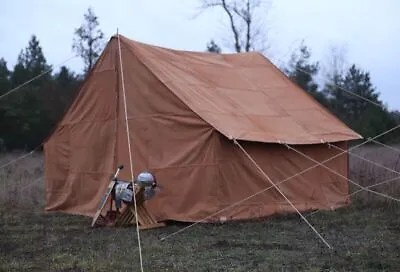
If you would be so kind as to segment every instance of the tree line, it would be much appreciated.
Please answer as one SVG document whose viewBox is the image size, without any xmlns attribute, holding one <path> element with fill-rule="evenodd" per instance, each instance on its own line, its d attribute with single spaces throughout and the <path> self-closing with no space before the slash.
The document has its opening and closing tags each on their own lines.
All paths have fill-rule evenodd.
<svg viewBox="0 0 400 272">
<path fill-rule="evenodd" d="M 331 67 L 331 71 L 326 74 L 322 84 L 318 84 L 315 79 L 320 70 L 319 62 L 310 62 L 311 52 L 305 45 L 301 45 L 297 52 L 293 54 L 288 66 L 283 70 L 289 78 L 312 96 L 340 120 L 365 138 L 371 138 L 391 129 L 400 124 L 399 111 L 390 111 L 380 98 L 380 94 L 376 88 L 372 85 L 370 73 L 357 66 L 356 64 L 351 64 L 341 69 L 337 67 Z M 398 130 L 378 138 L 379 141 L 387 143 L 397 143 L 400 139 L 400 134 Z"/>
<path fill-rule="evenodd" d="M 31 36 L 27 46 L 18 55 L 16 64 L 13 69 L 9 68 L 4 58 L 0 58 L 0 151 L 6 151 L 18 149 L 31 150 L 39 146 L 49 135 L 57 123 L 71 104 L 86 74 L 90 70 L 101 53 L 105 44 L 103 32 L 99 29 L 99 20 L 90 7 L 84 15 L 84 23 L 76 29 L 72 45 L 72 50 L 81 57 L 85 65 L 82 73 L 77 73 L 64 66 L 56 70 L 47 62 L 38 38 L 35 34 Z M 25 83 L 36 77 L 38 78 L 25 85 Z"/>
<path fill-rule="evenodd" d="M 6 151 L 18 149 L 32 150 L 43 142 L 71 104 L 86 74 L 93 66 L 105 46 L 104 35 L 100 28 L 98 18 L 90 7 L 85 14 L 82 25 L 75 29 L 75 34 L 71 48 L 77 55 L 81 57 L 85 65 L 82 73 L 77 73 L 64 66 L 56 70 L 47 62 L 37 36 L 32 35 L 27 45 L 18 55 L 16 64 L 10 68 L 4 58 L 0 58 L 0 151 Z M 334 69 L 326 75 L 322 84 L 316 80 L 316 75 L 321 72 L 320 63 L 311 61 L 311 50 L 303 43 L 292 55 L 289 63 L 279 67 L 286 75 L 347 125 L 365 137 L 373 137 L 395 126 L 400 123 L 400 115 L 398 111 L 389 111 L 380 98 L 380 94 L 371 82 L 370 73 L 353 64 L 343 69 Z M 258 0 L 212 0 L 198 0 L 202 3 L 201 8 L 203 12 L 211 8 L 221 8 L 228 19 L 228 28 L 231 38 L 231 44 L 235 52 L 263 51 L 268 47 L 265 43 L 266 39 L 266 32 L 259 23 L 256 17 L 262 6 L 262 2 Z M 222 54 L 222 50 L 215 40 L 211 40 L 206 46 L 206 51 Z M 400 142 L 400 133 L 391 133 L 378 140 L 385 142 Z M 42 75 L 28 84 L 20 86 L 38 75 Z M 19 86 L 17 91 L 8 93 Z"/>
</svg>

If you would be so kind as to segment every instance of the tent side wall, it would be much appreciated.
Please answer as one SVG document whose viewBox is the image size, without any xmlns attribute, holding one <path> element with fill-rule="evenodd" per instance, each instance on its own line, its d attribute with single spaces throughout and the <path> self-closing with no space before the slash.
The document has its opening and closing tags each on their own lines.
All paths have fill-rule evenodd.
<svg viewBox="0 0 400 272">
<path fill-rule="evenodd" d="M 245 198 L 255 194 L 271 186 L 268 180 L 256 169 L 254 165 L 241 150 L 225 137 L 220 134 L 218 158 L 219 174 L 218 198 L 220 202 L 219 207 L 215 207 L 215 211 L 223 209 Z M 279 185 L 281 190 L 295 205 L 301 211 L 316 209 L 328 209 L 341 207 L 349 204 L 348 193 L 349 189 L 347 180 L 320 166 L 318 166 L 304 173 Z M 248 153 L 271 179 L 275 184 L 306 169 L 315 165 L 316 163 L 307 159 L 282 145 L 253 142 L 240 143 Z M 273 214 L 277 214 L 295 211 L 275 188 L 271 188 L 230 209 L 212 218 L 208 221 L 218 221 L 222 216 L 229 220 L 250 219 L 269 216 Z M 325 144 L 317 144 L 313 145 L 299 145 L 294 148 L 320 162 L 341 153 L 336 149 L 330 148 Z M 348 154 L 343 154 L 325 164 L 335 171 L 346 177 L 348 176 Z M 347 150 L 347 142 L 334 143 L 341 148 Z"/>
<path fill-rule="evenodd" d="M 92 216 L 105 190 L 115 165 L 114 158 L 117 110 L 118 75 L 116 69 L 116 41 L 111 41 L 107 46 L 82 86 L 76 98 L 64 117 L 58 125 L 56 129 L 46 142 L 44 146 L 45 162 L 46 197 L 46 211 L 57 211 Z"/>
</svg>

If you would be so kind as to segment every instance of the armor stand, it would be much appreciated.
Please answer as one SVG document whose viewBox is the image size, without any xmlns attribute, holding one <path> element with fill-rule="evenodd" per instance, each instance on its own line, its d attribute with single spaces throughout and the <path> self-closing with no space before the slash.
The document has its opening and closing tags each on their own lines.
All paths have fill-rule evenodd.
<svg viewBox="0 0 400 272">
<path fill-rule="evenodd" d="M 145 199 L 144 198 L 144 191 L 145 187 L 137 184 L 136 183 L 134 188 L 136 201 L 137 213 L 139 229 L 148 229 L 160 227 L 164 227 L 166 223 L 159 223 L 147 209 L 145 208 L 144 203 Z M 132 224 L 136 222 L 135 217 L 135 206 L 133 200 L 131 202 L 127 203 L 121 214 L 115 222 L 115 226 L 119 227 L 128 225 Z"/>
</svg>

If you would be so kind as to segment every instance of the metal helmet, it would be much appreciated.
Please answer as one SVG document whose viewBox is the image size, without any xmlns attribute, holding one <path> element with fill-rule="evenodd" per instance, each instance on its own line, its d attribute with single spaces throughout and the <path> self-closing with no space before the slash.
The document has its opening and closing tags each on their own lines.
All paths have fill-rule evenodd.
<svg viewBox="0 0 400 272">
<path fill-rule="evenodd" d="M 139 173 L 136 179 L 137 179 L 137 183 L 143 186 L 151 186 L 153 185 L 155 181 L 155 177 L 149 172 L 142 172 L 140 173 Z"/>
</svg>

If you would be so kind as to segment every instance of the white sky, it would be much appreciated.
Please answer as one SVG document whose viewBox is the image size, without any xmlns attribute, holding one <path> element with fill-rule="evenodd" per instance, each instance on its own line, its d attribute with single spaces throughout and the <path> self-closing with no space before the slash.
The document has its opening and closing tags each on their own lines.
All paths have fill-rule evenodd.
<svg viewBox="0 0 400 272">
<path fill-rule="evenodd" d="M 0 38 L 0 57 L 4 57 L 12 68 L 21 49 L 26 47 L 32 34 L 37 35 L 49 64 L 56 65 L 74 55 L 71 49 L 74 29 L 82 23 L 84 14 L 89 6 L 93 7 L 94 11 L 99 18 L 101 28 L 108 38 L 115 33 L 118 27 L 121 34 L 135 40 L 176 49 L 195 50 L 204 51 L 208 41 L 213 37 L 218 43 L 220 37 L 227 38 L 230 32 L 223 24 L 224 14 L 218 10 L 208 12 L 193 20 L 191 16 L 195 13 L 199 0 L 126 0 L 112 1 L 98 0 L 94 1 L 80 0 L 59 1 L 49 0 L 30 1 L 26 0 L 0 0 Z M 400 74 L 398 66 L 400 62 L 400 1 L 396 0 L 373 1 L 369 0 L 274 0 L 268 14 L 269 42 L 272 48 L 267 54 L 278 64 L 289 57 L 291 52 L 299 43 L 302 38 L 312 50 L 313 56 L 316 60 L 326 61 L 331 45 L 345 46 L 347 53 L 346 58 L 349 63 L 355 63 L 370 72 L 373 82 L 381 94 L 381 98 L 393 109 L 400 109 L 400 100 L 396 94 L 400 89 L 398 78 Z M 79 58 L 68 62 L 67 66 L 75 70 L 81 70 L 83 64 Z"/>
</svg>

